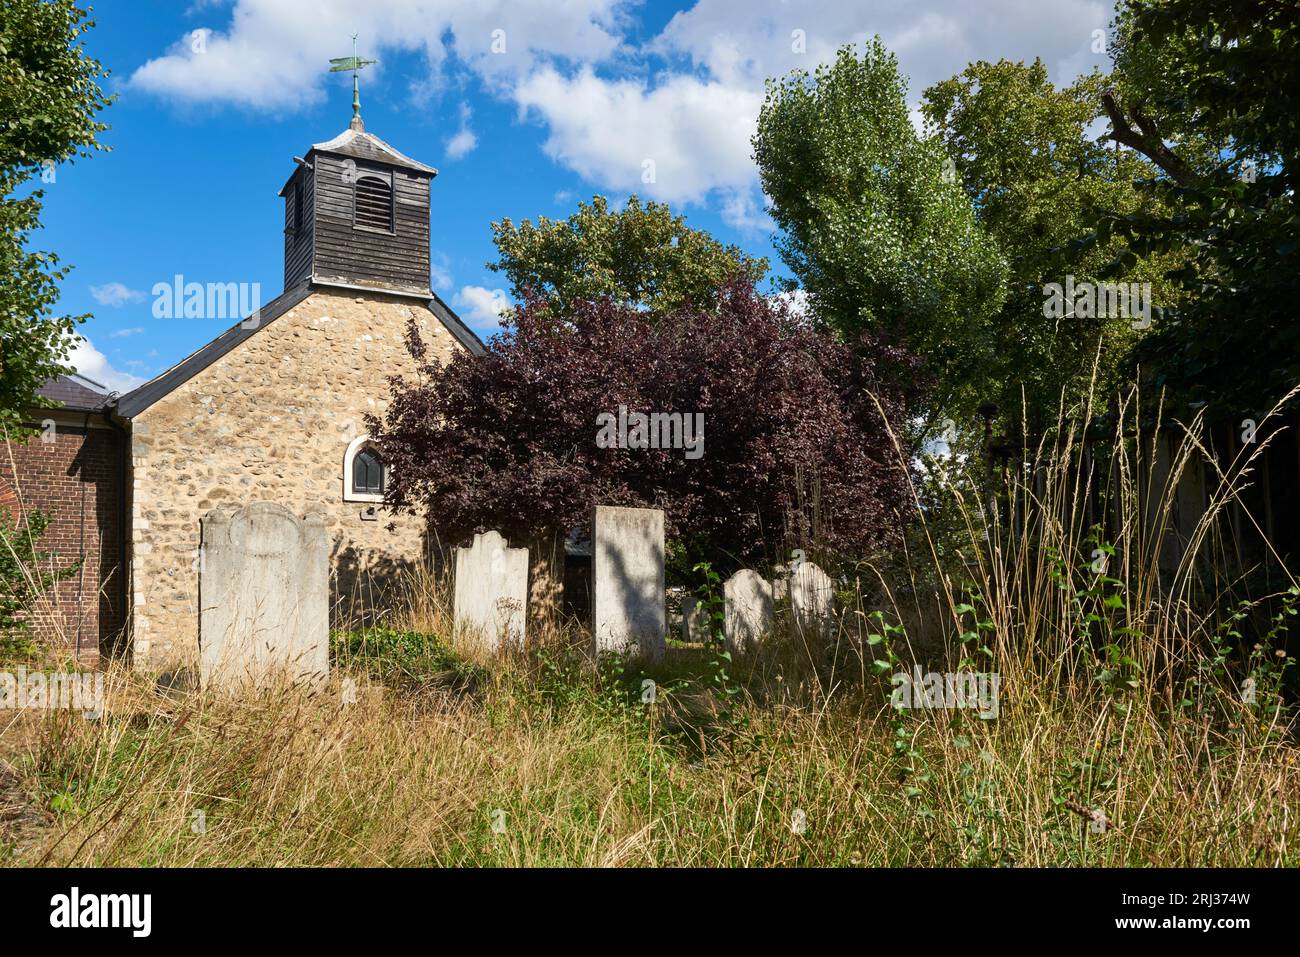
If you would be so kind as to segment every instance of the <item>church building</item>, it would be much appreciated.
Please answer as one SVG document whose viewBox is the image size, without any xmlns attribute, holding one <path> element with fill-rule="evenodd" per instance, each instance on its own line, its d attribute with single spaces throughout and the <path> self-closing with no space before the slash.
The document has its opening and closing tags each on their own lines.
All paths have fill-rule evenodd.
<svg viewBox="0 0 1300 957">
<path fill-rule="evenodd" d="M 364 415 L 382 413 L 389 399 L 389 377 L 416 372 L 404 341 L 409 322 L 414 319 L 432 355 L 444 361 L 461 349 L 481 355 L 484 345 L 430 287 L 430 189 L 437 172 L 366 132 L 358 112 L 344 133 L 310 148 L 284 184 L 284 292 L 163 374 L 124 395 L 109 395 L 81 376 L 62 377 L 42 390 L 51 407 L 31 410 L 29 423 L 43 431 L 22 445 L 13 442 L 0 470 L 0 503 L 14 510 L 39 509 L 54 518 L 40 545 L 61 567 L 82 560 L 78 573 L 46 592 L 34 621 L 38 639 L 63 642 L 83 660 L 123 650 L 141 667 L 162 669 L 194 663 L 198 652 L 201 517 L 214 508 L 273 501 L 299 514 L 319 512 L 332 538 L 331 609 L 336 620 L 382 608 L 393 588 L 429 550 L 431 532 L 423 518 L 381 511 L 387 473 L 365 434 Z"/>
</svg>

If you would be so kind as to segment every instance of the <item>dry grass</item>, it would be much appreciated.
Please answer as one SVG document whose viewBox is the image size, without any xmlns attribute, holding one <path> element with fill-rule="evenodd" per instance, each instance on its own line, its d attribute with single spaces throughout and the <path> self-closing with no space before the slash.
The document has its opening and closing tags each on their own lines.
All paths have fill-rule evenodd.
<svg viewBox="0 0 1300 957">
<path fill-rule="evenodd" d="M 277 691 L 226 702 L 192 694 L 163 698 L 136 676 L 114 674 L 106 717 L 96 723 L 66 712 L 28 718 L 36 732 L 14 758 L 31 777 L 39 804 L 59 807 L 41 841 L 23 848 L 19 863 L 122 865 L 727 865 L 1295 865 L 1295 800 L 1300 791 L 1300 752 L 1275 732 L 1248 722 L 1220 731 L 1207 716 L 1170 721 L 1136 707 L 1119 717 L 1106 699 L 1044 699 L 1032 692 L 1007 698 L 997 721 L 969 720 L 954 729 L 946 712 L 922 712 L 905 722 L 917 769 L 901 782 L 890 709 L 865 710 L 846 701 L 746 704 L 704 736 L 670 728 L 680 704 L 667 693 L 650 709 L 614 679 L 496 676 L 474 694 L 438 686 L 400 692 L 372 684 L 359 671 L 357 704 L 344 705 L 336 683 L 317 692 Z M 1114 826 L 1096 834 L 1066 801 L 1102 807 Z"/>
<path fill-rule="evenodd" d="M 949 490 L 963 534 L 956 551 L 928 526 L 900 574 L 864 563 L 834 634 L 823 638 L 785 632 L 734 662 L 703 649 L 680 648 L 652 672 L 607 661 L 594 667 L 570 647 L 580 634 L 550 634 L 525 656 L 494 660 L 450 646 L 444 586 L 430 578 L 416 581 L 403 626 L 425 635 L 375 631 L 340 644 L 331 682 L 316 689 L 280 687 L 230 700 L 190 691 L 159 691 L 147 676 L 111 671 L 105 715 L 95 722 L 73 713 L 0 713 L 0 755 L 8 760 L 7 808 L 18 785 L 45 824 L 20 839 L 0 820 L 0 843 L 10 842 L 17 863 L 121 865 L 822 866 L 1296 866 L 1300 768 L 1293 709 L 1279 692 L 1287 661 L 1274 653 L 1297 595 L 1265 596 L 1237 617 L 1197 570 L 1220 515 L 1253 467 L 1249 455 L 1225 469 L 1192 547 L 1174 569 L 1160 567 L 1159 542 L 1138 503 L 1168 499 L 1174 485 L 1145 498 L 1134 491 L 1148 477 L 1122 445 L 1110 474 L 1122 502 L 1108 542 L 1117 549 L 1104 575 L 1090 566 L 1092 543 L 1078 511 L 1077 471 L 1049 469 L 1043 481 L 1011 493 L 1016 528 L 986 527 L 968 486 L 954 479 Z M 889 706 L 889 673 L 927 655 L 935 668 L 975 668 L 1002 676 L 999 717 L 982 721 L 969 710 L 897 710 Z M 921 620 L 936 637 L 932 650 L 913 649 L 899 623 Z M 1169 474 L 1190 462 L 1200 435 L 1193 424 L 1187 439 Z M 1235 630 L 1251 633 L 1259 648 L 1233 651 Z M 1258 697 L 1251 703 L 1238 690 L 1247 673 L 1258 681 Z M 642 680 L 657 681 L 656 703 L 642 703 Z M 356 704 L 344 703 L 343 681 L 357 686 Z"/>
</svg>

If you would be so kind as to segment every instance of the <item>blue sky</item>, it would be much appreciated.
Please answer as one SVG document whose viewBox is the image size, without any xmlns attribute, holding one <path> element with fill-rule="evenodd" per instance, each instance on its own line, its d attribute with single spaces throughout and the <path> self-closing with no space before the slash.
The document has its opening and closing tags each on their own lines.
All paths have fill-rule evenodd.
<svg viewBox="0 0 1300 957">
<path fill-rule="evenodd" d="M 101 117 L 112 126 L 101 139 L 112 151 L 60 167 L 46 190 L 45 226 L 32 245 L 58 253 L 74 270 L 62 285 L 61 311 L 91 314 L 73 359 L 80 371 L 121 391 L 157 374 L 223 331 L 229 321 L 153 318 L 151 288 L 181 273 L 187 281 L 260 283 L 264 303 L 282 290 L 282 201 L 275 195 L 292 170 L 292 157 L 344 130 L 350 117 L 351 75 L 328 74 L 328 59 L 351 53 L 351 34 L 358 33 L 361 54 L 382 61 L 362 75 L 362 111 L 369 131 L 441 171 L 431 188 L 433 287 L 484 335 L 492 330 L 505 283 L 483 265 L 494 257 L 489 223 L 500 218 L 565 217 L 596 192 L 620 203 L 630 192 L 669 202 L 697 226 L 779 265 L 749 145 L 766 78 L 831 59 L 837 46 L 880 34 L 911 79 L 911 96 L 976 59 L 1044 59 L 1058 84 L 1107 61 L 1094 50 L 1097 30 L 1109 29 L 1112 5 L 1081 0 L 855 0 L 700 0 L 696 3 L 630 3 L 619 0 L 176 0 L 100 0 L 86 47 L 112 71 L 106 87 L 118 97 Z M 654 162 L 654 183 L 643 182 L 647 159 Z"/>
</svg>

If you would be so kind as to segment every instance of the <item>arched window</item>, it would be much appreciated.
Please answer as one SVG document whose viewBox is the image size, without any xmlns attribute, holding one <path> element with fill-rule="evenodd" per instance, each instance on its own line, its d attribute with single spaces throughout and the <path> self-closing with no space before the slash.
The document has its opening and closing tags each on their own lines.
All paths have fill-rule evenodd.
<svg viewBox="0 0 1300 957">
<path fill-rule="evenodd" d="M 386 179 L 370 174 L 363 174 L 356 179 L 354 190 L 354 226 L 393 232 L 393 204 L 392 187 Z"/>
<path fill-rule="evenodd" d="M 362 494 L 384 494 L 384 480 L 382 463 L 376 451 L 372 448 L 365 448 L 353 459 L 352 492 Z"/>
<path fill-rule="evenodd" d="M 367 436 L 360 436 L 349 443 L 344 459 L 343 478 L 344 482 L 343 495 L 344 501 L 375 503 L 382 503 L 387 484 L 387 470 L 378 451 Z"/>
</svg>

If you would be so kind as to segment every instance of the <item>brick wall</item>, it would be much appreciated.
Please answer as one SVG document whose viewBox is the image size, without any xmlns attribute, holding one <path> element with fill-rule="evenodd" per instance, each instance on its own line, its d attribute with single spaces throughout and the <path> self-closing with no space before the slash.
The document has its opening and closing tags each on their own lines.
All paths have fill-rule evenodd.
<svg viewBox="0 0 1300 957">
<path fill-rule="evenodd" d="M 53 518 L 37 548 L 50 554 L 48 568 L 68 568 L 84 555 L 84 564 L 77 574 L 57 584 L 39 599 L 33 618 L 33 633 L 38 640 L 64 647 L 90 663 L 110 648 L 124 627 L 121 542 L 123 441 L 115 431 L 95 425 L 97 415 L 87 428 L 84 414 L 64 412 L 41 413 L 42 421 L 54 421 L 54 426 L 24 441 L 10 440 L 0 462 L 0 504 L 13 513 L 38 509 Z"/>
</svg>

